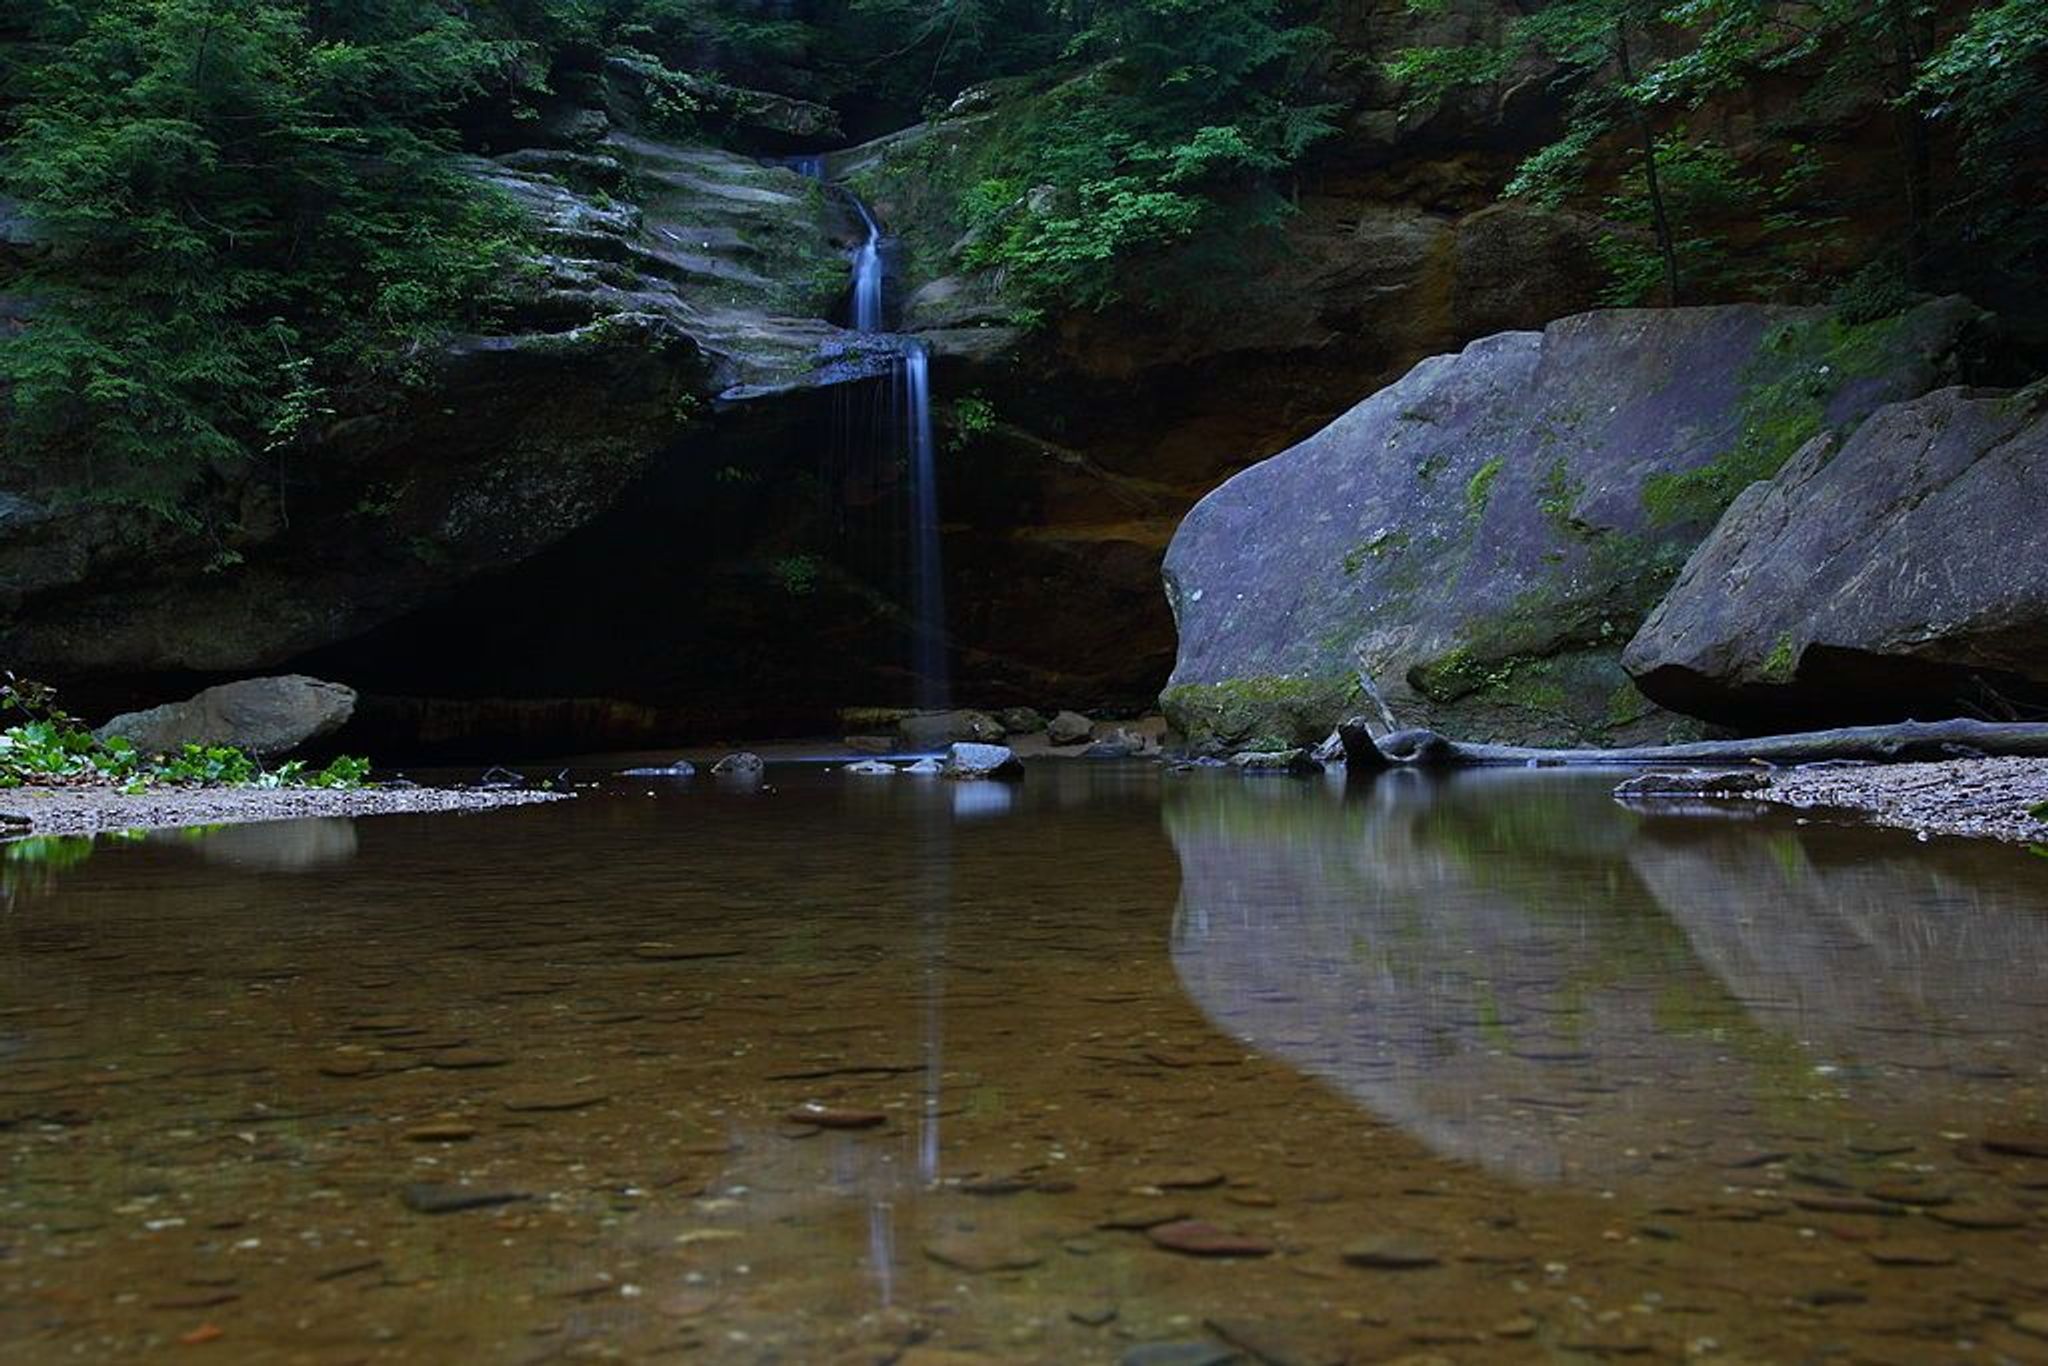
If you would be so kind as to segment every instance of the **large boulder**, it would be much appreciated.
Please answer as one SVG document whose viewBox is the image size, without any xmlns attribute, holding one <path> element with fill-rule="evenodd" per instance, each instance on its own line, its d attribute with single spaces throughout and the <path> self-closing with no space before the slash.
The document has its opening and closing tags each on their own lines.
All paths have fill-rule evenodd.
<svg viewBox="0 0 2048 1366">
<path fill-rule="evenodd" d="M 95 732 L 103 739 L 125 737 L 146 755 L 175 752 L 188 744 L 235 747 L 261 759 L 283 754 L 337 731 L 353 714 L 357 694 L 346 686 L 301 675 L 248 679 L 211 687 L 186 700 L 114 717 Z"/>
<path fill-rule="evenodd" d="M 1645 693 L 1667 706 L 1747 724 L 1942 716 L 2001 698 L 2048 703 L 2048 384 L 2017 395 L 1951 389 L 1885 408 L 1844 441 L 1819 436 L 1773 479 L 1745 490 L 1687 564 L 1678 582 L 1630 643 L 1622 659 Z"/>
<path fill-rule="evenodd" d="M 1363 678 L 1376 685 L 1404 720 L 1479 738 L 1590 743 L 1659 739 L 1671 726 L 1634 692 L 1617 656 L 1726 506 L 1750 481 L 1771 476 L 1817 433 L 1850 430 L 1881 405 L 1918 396 L 1953 375 L 1960 343 L 1980 315 L 1953 298 L 1880 322 L 1849 326 L 1825 310 L 1750 306 L 1580 314 L 1537 332 L 1502 333 L 1422 364 L 1306 441 L 1224 483 L 1189 514 L 1167 552 L 1164 581 L 1181 636 L 1175 669 L 1161 703 L 1182 733 L 1242 748 L 1316 744 L 1348 710 Z"/>
</svg>

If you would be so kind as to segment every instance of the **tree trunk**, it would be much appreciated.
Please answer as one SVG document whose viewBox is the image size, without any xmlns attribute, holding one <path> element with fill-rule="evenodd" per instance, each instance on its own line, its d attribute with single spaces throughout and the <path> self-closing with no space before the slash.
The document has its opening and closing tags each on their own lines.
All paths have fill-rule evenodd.
<svg viewBox="0 0 2048 1366">
<path fill-rule="evenodd" d="M 1680 302 L 1680 274 L 1672 227 L 1662 187 L 1655 133 L 1647 116 L 1639 105 L 1630 100 L 1630 115 L 1639 136 L 1644 162 L 1645 185 L 1651 208 L 1653 225 L 1663 268 L 1666 306 L 1676 307 Z M 1617 58 L 1623 81 L 1633 84 L 1635 77 L 1625 22 L 1617 27 Z"/>
</svg>

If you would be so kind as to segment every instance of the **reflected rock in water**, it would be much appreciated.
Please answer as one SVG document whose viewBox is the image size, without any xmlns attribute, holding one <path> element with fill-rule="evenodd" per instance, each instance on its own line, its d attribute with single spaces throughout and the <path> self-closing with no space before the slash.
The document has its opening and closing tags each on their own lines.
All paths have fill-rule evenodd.
<svg viewBox="0 0 2048 1366">
<path fill-rule="evenodd" d="M 206 862 L 255 871 L 297 873 L 325 869 L 351 861 L 359 851 L 355 820 L 343 817 L 323 817 L 228 826 L 208 831 L 196 839 L 181 831 L 165 832 L 168 839 L 188 838 Z"/>
<path fill-rule="evenodd" d="M 1320 789 L 1195 782 L 1168 788 L 1163 814 L 1183 872 L 1171 951 L 1182 985 L 1217 1027 L 1335 1087 L 1436 1150 L 1524 1180 L 1617 1182 L 1718 1149 L 1740 1148 L 1789 1118 L 1813 1131 L 1900 1120 L 1899 1106 L 1967 1103 L 1927 1078 L 1929 1057 L 1965 1078 L 1989 1057 L 2037 1070 L 2044 992 L 2028 983 L 2048 961 L 2048 880 L 1996 849 L 1959 856 L 2003 859 L 1979 884 L 1894 835 L 1837 829 L 1649 820 L 1608 800 L 1609 778 L 1476 772 L 1440 778 L 1400 772 L 1340 799 Z"/>
</svg>

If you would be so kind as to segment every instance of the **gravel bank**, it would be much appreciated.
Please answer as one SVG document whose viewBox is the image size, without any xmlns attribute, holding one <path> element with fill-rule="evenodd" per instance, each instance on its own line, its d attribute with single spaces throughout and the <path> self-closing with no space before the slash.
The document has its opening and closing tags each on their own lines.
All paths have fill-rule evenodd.
<svg viewBox="0 0 2048 1366">
<path fill-rule="evenodd" d="M 475 790 L 428 788 L 340 790 L 300 789 L 162 788 L 131 796 L 109 788 L 69 787 L 65 788 L 24 788 L 0 792 L 0 835 L 90 835 L 109 830 L 144 829 L 325 817 L 485 810 L 565 799 L 570 794 L 519 790 Z"/>
<path fill-rule="evenodd" d="M 1744 796 L 1799 808 L 1834 808 L 1860 812 L 1879 824 L 1912 830 L 1924 836 L 1955 835 L 2048 845 L 2048 824 L 2030 814 L 2030 808 L 2048 801 L 2048 760 L 2033 758 L 1991 758 L 1859 767 L 1824 767 L 1773 772 L 1768 787 Z"/>
</svg>

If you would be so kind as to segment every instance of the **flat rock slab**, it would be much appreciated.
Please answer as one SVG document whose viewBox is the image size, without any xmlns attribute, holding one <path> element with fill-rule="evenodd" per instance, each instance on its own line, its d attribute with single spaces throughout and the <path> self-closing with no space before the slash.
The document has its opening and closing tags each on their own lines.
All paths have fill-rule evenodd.
<svg viewBox="0 0 2048 1366">
<path fill-rule="evenodd" d="M 1147 1237 L 1160 1248 L 1186 1255 L 1204 1257 L 1265 1257 L 1276 1251 L 1272 1245 L 1256 1238 L 1226 1230 L 1202 1220 L 1188 1219 L 1154 1226 L 1146 1230 Z"/>
<path fill-rule="evenodd" d="M 1416 1244 L 1398 1238 L 1369 1238 L 1348 1246 L 1340 1253 L 1344 1262 L 1355 1267 L 1389 1270 L 1408 1270 L 1438 1266 L 1442 1260 L 1437 1254 Z"/>
<path fill-rule="evenodd" d="M 407 1142 L 429 1143 L 434 1142 L 462 1142 L 473 1138 L 479 1130 L 473 1125 L 457 1122 L 438 1122 L 419 1125 L 408 1129 L 400 1136 Z"/>
<path fill-rule="evenodd" d="M 1117 1360 L 1118 1366 L 1231 1366 L 1244 1360 L 1239 1353 L 1232 1349 L 1212 1342 L 1196 1340 L 1138 1344 L 1126 1350 Z"/>
<path fill-rule="evenodd" d="M 502 1106 L 509 1111 L 525 1113 L 544 1113 L 574 1111 L 604 1103 L 609 1098 L 605 1091 L 566 1089 L 558 1091 L 540 1091 L 508 1093 L 500 1098 Z"/>
<path fill-rule="evenodd" d="M 401 1193 L 401 1200 L 407 1208 L 422 1214 L 437 1215 L 486 1208 L 527 1201 L 533 1198 L 529 1192 L 431 1183 L 419 1183 L 406 1186 Z"/>
<path fill-rule="evenodd" d="M 1936 1243 L 1898 1241 L 1878 1243 L 1867 1249 L 1870 1259 L 1881 1266 L 1905 1268 L 1928 1268 L 1949 1266 L 1956 1262 L 1956 1254 L 1948 1248 Z"/>
<path fill-rule="evenodd" d="M 943 1265 L 973 1273 L 1025 1270 L 1040 1265 L 1044 1259 L 1043 1254 L 1012 1241 L 976 1234 L 951 1234 L 935 1238 L 924 1245 L 926 1258 Z"/>
<path fill-rule="evenodd" d="M 888 1117 L 884 1112 L 857 1108 L 828 1106 L 814 1103 L 808 1103 L 791 1108 L 784 1116 L 789 1122 L 837 1130 L 856 1130 L 878 1127 L 886 1123 Z"/>
</svg>

